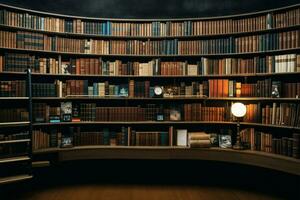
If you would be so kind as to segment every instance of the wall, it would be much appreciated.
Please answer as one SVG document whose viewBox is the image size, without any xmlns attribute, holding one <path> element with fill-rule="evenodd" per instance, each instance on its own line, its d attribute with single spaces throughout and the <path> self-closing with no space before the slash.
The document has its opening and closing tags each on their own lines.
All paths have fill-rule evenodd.
<svg viewBox="0 0 300 200">
<path fill-rule="evenodd" d="M 97 17 L 128 18 L 165 18 L 196 17 L 215 16 L 236 14 L 280 7 L 299 3 L 299 0 L 0 0 L 0 3 L 3 3 L 26 8 L 70 15 L 77 15 Z"/>
</svg>

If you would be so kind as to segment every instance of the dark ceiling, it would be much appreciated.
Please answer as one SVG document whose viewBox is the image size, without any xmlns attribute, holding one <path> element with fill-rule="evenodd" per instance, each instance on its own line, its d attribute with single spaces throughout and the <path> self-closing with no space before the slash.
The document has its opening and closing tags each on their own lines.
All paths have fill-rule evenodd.
<svg viewBox="0 0 300 200">
<path fill-rule="evenodd" d="M 1 3 L 9 4 L 15 6 L 56 13 L 71 15 L 77 15 L 95 17 L 122 18 L 170 18 L 193 17 L 198 17 L 215 16 L 237 14 L 275 8 L 295 4 L 300 3 L 300 0 L 0 0 Z"/>
</svg>

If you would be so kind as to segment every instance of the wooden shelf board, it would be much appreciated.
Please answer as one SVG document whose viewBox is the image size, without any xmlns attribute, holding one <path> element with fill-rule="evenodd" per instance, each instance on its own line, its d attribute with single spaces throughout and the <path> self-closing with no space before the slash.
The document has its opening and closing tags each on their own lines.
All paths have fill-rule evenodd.
<svg viewBox="0 0 300 200">
<path fill-rule="evenodd" d="M 17 140 L 8 140 L 0 141 L 0 144 L 4 144 L 17 143 L 21 143 L 30 142 L 30 139 L 19 139 Z"/>
<path fill-rule="evenodd" d="M 0 159 L 0 164 L 3 163 L 17 162 L 22 161 L 26 161 L 31 159 L 27 156 L 20 156 L 18 157 L 13 157 Z"/>
<path fill-rule="evenodd" d="M 79 147 L 67 148 L 53 148 L 34 151 L 34 154 L 58 153 L 59 161 L 81 160 L 88 159 L 167 159 L 200 160 L 219 161 L 243 164 L 252 165 L 282 171 L 293 174 L 300 175 L 300 159 L 297 159 L 285 156 L 270 153 L 247 150 L 241 150 L 239 151 L 230 149 L 214 148 L 198 148 L 176 147 L 143 147 L 121 146 L 77 146 Z"/>
<path fill-rule="evenodd" d="M 115 125 L 119 125 L 117 124 L 124 125 L 142 125 L 146 124 L 151 125 L 160 124 L 164 125 L 175 124 L 234 124 L 234 122 L 230 122 L 210 121 L 134 121 L 130 122 L 120 121 L 103 121 L 99 122 L 99 121 L 90 122 L 84 121 L 80 121 L 82 122 L 68 122 L 50 123 L 33 123 L 33 126 L 39 126 L 58 125 L 87 125 L 91 124 L 108 125 L 108 124 Z"/>
<path fill-rule="evenodd" d="M 30 98 L 26 97 L 0 97 L 0 100 L 27 100 Z"/>
<path fill-rule="evenodd" d="M 32 73 L 33 78 L 34 77 L 38 77 L 43 76 L 50 78 L 50 77 L 57 78 L 74 78 L 78 77 L 95 78 L 103 79 L 118 78 L 122 78 L 129 79 L 127 78 L 138 79 L 142 79 L 146 78 L 148 79 L 173 78 L 183 78 L 187 79 L 196 78 L 206 79 L 211 78 L 225 78 L 234 77 L 238 78 L 253 77 L 277 76 L 299 76 L 300 72 L 288 72 L 284 73 L 261 73 L 247 74 L 243 74 L 213 75 L 198 75 L 194 76 L 186 75 L 160 75 L 148 76 L 126 75 L 116 75 L 112 76 L 106 75 L 102 75 L 80 74 L 52 74 Z M 5 72 L 0 72 L 0 75 L 6 76 L 9 75 L 13 76 L 17 75 L 24 76 L 27 74 L 23 72 L 15 72 L 3 71 Z"/>
<path fill-rule="evenodd" d="M 0 184 L 6 184 L 14 182 L 22 181 L 27 180 L 33 178 L 33 176 L 29 175 L 15 175 L 17 176 L 13 176 L 0 178 Z"/>
<path fill-rule="evenodd" d="M 236 97 L 214 97 L 206 98 L 208 97 L 190 96 L 174 97 L 154 98 L 144 98 L 136 97 L 132 98 L 128 97 L 119 97 L 115 96 L 115 97 L 106 96 L 102 97 L 98 96 L 69 96 L 67 97 L 34 97 L 31 99 L 36 100 L 59 100 L 57 101 L 64 100 L 130 100 L 134 101 L 147 100 L 156 101 L 181 100 L 193 100 L 214 101 L 300 101 L 300 98 L 274 98 L 254 97 L 240 97 L 242 98 Z"/>
<path fill-rule="evenodd" d="M 70 122 L 48 123 L 33 123 L 33 126 L 46 126 L 53 125 L 51 126 L 62 125 L 186 125 L 235 125 L 236 123 L 237 122 L 225 121 L 134 121 L 130 122 L 120 121 L 101 121 L 88 122 L 82 121 L 80 122 Z M 287 129 L 296 130 L 300 130 L 300 127 L 288 126 L 277 125 L 267 124 L 256 123 L 244 122 L 240 122 L 241 126 L 252 126 L 261 127 L 276 128 Z"/>
<path fill-rule="evenodd" d="M 50 161 L 33 161 L 32 163 L 32 167 L 35 168 L 46 167 L 50 166 Z"/>
<path fill-rule="evenodd" d="M 7 127 L 22 126 L 27 126 L 31 123 L 29 121 L 25 121 L 23 122 L 2 122 L 0 123 L 0 127 Z"/>
</svg>

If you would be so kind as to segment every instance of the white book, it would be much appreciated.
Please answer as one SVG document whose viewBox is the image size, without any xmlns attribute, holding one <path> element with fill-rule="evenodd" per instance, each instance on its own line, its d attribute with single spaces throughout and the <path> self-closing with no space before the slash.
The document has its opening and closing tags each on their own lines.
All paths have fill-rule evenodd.
<svg viewBox="0 0 300 200">
<path fill-rule="evenodd" d="M 194 76 L 198 75 L 198 66 L 197 65 L 189 64 L 188 65 L 188 75 L 190 75 Z"/>
<path fill-rule="evenodd" d="M 177 132 L 177 146 L 186 146 L 188 145 L 187 140 L 188 138 L 188 134 L 187 129 L 178 129 Z"/>
</svg>

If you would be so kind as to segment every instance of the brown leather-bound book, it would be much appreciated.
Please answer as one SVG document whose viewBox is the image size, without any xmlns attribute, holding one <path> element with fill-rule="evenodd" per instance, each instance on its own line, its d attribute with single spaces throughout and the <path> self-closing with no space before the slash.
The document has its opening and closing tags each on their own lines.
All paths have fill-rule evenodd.
<svg viewBox="0 0 300 200">
<path fill-rule="evenodd" d="M 213 81 L 212 79 L 213 84 L 211 90 L 212 88 L 212 97 L 218 97 L 218 79 L 214 79 Z"/>
<path fill-rule="evenodd" d="M 224 79 L 223 82 L 223 95 L 221 96 L 225 97 L 228 97 L 229 95 L 229 80 L 228 79 Z"/>
<path fill-rule="evenodd" d="M 89 60 L 88 58 L 87 58 L 83 58 L 83 65 L 85 72 L 85 74 L 90 74 L 90 70 L 89 63 L 90 65 Z"/>
<path fill-rule="evenodd" d="M 89 74 L 90 74 L 94 75 L 95 73 L 95 59 L 93 58 L 89 58 L 91 59 L 87 59 L 88 65 L 87 66 L 89 69 Z"/>
<path fill-rule="evenodd" d="M 265 110 L 266 108 L 266 124 L 270 124 L 270 106 L 268 105 L 267 104 Z"/>
<path fill-rule="evenodd" d="M 86 87 L 88 87 L 87 82 L 88 81 L 81 80 L 77 80 L 76 82 L 76 86 L 75 91 L 76 89 L 76 95 L 85 95 L 87 94 L 84 94 L 85 88 Z"/>
<path fill-rule="evenodd" d="M 4 57 L 0 55 L 0 72 L 3 72 L 4 64 Z M 1 34 L 0 36 L 1 38 Z M 0 46 L 1 46 L 1 45 L 0 44 Z"/>
<path fill-rule="evenodd" d="M 189 109 L 190 108 L 188 108 L 190 104 L 184 104 L 184 120 L 186 121 L 190 121 L 189 116 L 189 111 L 188 113 Z"/>
<path fill-rule="evenodd" d="M 206 148 L 211 146 L 210 140 L 190 140 L 189 142 L 189 146 L 192 148 Z"/>
<path fill-rule="evenodd" d="M 86 72 L 85 68 L 84 64 L 85 66 L 84 62 L 84 58 L 79 58 L 79 74 L 85 74 L 85 70 Z"/>
<path fill-rule="evenodd" d="M 262 108 L 262 124 L 266 124 L 266 108 Z"/>
<path fill-rule="evenodd" d="M 241 82 L 236 82 L 236 97 L 241 97 Z"/>
</svg>

